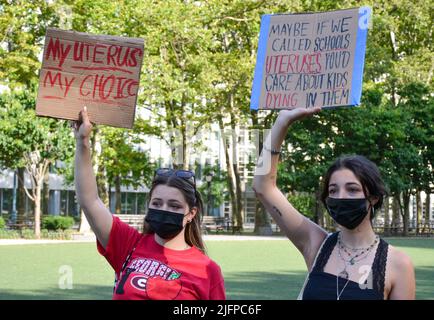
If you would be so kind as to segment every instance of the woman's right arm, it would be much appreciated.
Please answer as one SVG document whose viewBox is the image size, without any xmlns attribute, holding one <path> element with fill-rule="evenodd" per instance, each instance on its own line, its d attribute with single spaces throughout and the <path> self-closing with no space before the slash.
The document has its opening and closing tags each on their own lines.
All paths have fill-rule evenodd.
<svg viewBox="0 0 434 320">
<path fill-rule="evenodd" d="M 98 240 L 106 250 L 113 221 L 112 215 L 98 196 L 96 180 L 92 167 L 89 137 L 92 130 L 92 124 L 90 123 L 86 106 L 80 113 L 80 120 L 75 123 L 76 152 L 75 155 L 75 185 L 78 202 Z"/>
<path fill-rule="evenodd" d="M 316 254 L 327 234 L 325 230 L 301 214 L 292 206 L 284 195 L 278 188 L 276 183 L 277 175 L 277 169 L 279 158 L 279 154 L 272 154 L 270 150 L 280 150 L 290 124 L 297 120 L 310 116 L 320 111 L 320 108 L 308 109 L 296 108 L 298 109 L 280 111 L 275 123 L 272 128 L 270 133 L 265 140 L 263 149 L 257 165 L 253 183 L 253 188 L 258 198 L 285 234 L 302 254 L 309 270 L 311 270 Z"/>
</svg>

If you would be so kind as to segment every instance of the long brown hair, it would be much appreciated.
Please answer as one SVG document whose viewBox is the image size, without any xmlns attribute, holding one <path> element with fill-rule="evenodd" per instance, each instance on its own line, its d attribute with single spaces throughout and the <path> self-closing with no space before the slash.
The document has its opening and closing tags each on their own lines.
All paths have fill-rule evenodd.
<svg viewBox="0 0 434 320">
<path fill-rule="evenodd" d="M 193 207 L 197 207 L 197 212 L 193 219 L 185 227 L 185 240 L 188 245 L 196 247 L 206 255 L 206 249 L 202 238 L 201 221 L 201 217 L 203 210 L 203 202 L 200 194 L 190 180 L 183 179 L 175 175 L 165 176 L 156 175 L 153 181 L 149 194 L 149 200 L 152 198 L 152 194 L 156 186 L 163 185 L 176 188 L 181 191 L 190 209 Z M 143 233 L 146 234 L 153 233 L 148 223 L 144 220 Z"/>
</svg>

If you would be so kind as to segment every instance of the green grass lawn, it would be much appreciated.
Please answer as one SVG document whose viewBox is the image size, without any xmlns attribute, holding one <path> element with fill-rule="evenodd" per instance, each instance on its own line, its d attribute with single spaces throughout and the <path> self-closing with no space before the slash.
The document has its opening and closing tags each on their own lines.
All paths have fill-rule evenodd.
<svg viewBox="0 0 434 320">
<path fill-rule="evenodd" d="M 104 258 L 97 253 L 95 243 L 68 243 L 66 244 L 29 245 L 0 246 L 0 299 L 111 299 L 113 278 L 113 271 Z M 288 240 L 264 241 L 207 241 L 208 253 L 221 267 L 224 274 L 228 299 L 236 300 L 245 299 L 296 299 L 304 281 L 306 270 L 302 257 Z M 417 286 L 417 299 L 434 299 L 434 239 L 386 239 L 393 245 L 406 252 L 411 258 L 415 266 Z M 73 274 L 73 289 L 59 289 L 59 281 L 61 274 L 58 270 L 64 265 L 71 266 Z"/>
</svg>

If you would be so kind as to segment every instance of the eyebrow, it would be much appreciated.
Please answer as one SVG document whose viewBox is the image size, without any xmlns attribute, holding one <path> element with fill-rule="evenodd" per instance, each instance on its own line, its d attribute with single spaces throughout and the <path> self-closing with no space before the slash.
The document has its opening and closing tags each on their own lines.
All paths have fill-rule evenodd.
<svg viewBox="0 0 434 320">
<path fill-rule="evenodd" d="M 177 203 L 182 204 L 179 200 L 173 199 L 169 199 L 168 202 L 171 203 L 175 203 L 173 202 Z M 162 201 L 164 200 L 160 198 L 152 198 L 151 201 L 157 200 Z"/>
<path fill-rule="evenodd" d="M 351 185 L 355 185 L 361 187 L 362 187 L 361 184 L 360 184 L 356 182 L 349 182 L 344 185 L 346 186 Z M 338 186 L 338 184 L 334 183 L 333 184 L 329 184 L 329 187 L 336 186 Z"/>
</svg>

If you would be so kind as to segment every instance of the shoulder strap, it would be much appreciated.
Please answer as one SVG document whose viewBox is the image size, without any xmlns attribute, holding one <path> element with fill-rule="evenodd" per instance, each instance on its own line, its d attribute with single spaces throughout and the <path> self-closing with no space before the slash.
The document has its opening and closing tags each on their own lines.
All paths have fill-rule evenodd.
<svg viewBox="0 0 434 320">
<path fill-rule="evenodd" d="M 385 275 L 387 262 L 389 244 L 382 239 L 380 239 L 372 267 L 373 285 L 374 289 L 384 298 Z"/>
<path fill-rule="evenodd" d="M 323 241 L 315 257 L 313 264 L 312 270 L 312 272 L 316 264 L 318 258 L 323 247 L 327 241 L 333 234 L 331 233 L 329 233 Z M 306 275 L 305 281 L 297 299 L 298 300 L 302 300 L 304 291 L 305 288 L 309 279 L 309 277 L 310 273 L 308 271 L 307 277 Z"/>
<path fill-rule="evenodd" d="M 319 251 L 319 252 L 312 268 L 312 271 L 318 272 L 322 272 L 324 268 L 327 263 L 330 256 L 337 242 L 338 236 L 338 232 L 334 232 L 336 233 L 329 234 L 331 235 L 328 237 L 323 245 Z"/>
</svg>

